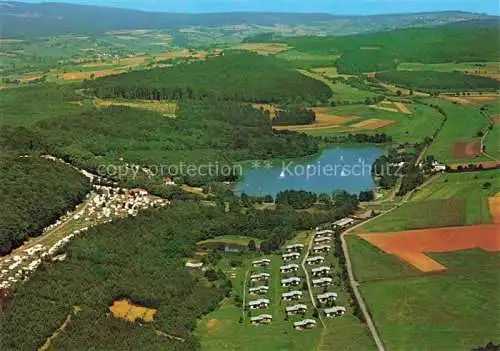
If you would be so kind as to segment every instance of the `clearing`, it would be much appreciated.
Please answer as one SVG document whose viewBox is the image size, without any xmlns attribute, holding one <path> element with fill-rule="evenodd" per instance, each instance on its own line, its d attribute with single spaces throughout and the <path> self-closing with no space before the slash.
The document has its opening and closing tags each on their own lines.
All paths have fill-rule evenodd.
<svg viewBox="0 0 500 351">
<path fill-rule="evenodd" d="M 114 317 L 120 319 L 126 320 L 133 323 L 138 319 L 139 319 L 145 322 L 152 322 L 157 311 L 156 309 L 152 309 L 133 304 L 130 300 L 126 299 L 122 299 L 113 302 L 113 305 L 109 308 Z"/>
</svg>

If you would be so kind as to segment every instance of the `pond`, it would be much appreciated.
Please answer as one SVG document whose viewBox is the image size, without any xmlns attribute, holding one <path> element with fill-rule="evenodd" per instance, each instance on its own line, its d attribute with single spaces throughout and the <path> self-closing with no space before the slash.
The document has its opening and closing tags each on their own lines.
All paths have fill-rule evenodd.
<svg viewBox="0 0 500 351">
<path fill-rule="evenodd" d="M 356 193 L 376 188 L 371 172 L 372 163 L 384 152 L 380 148 L 368 146 L 358 147 L 342 147 L 326 148 L 315 158 L 281 161 L 255 161 L 243 169 L 243 178 L 237 183 L 236 190 L 238 194 L 244 193 L 254 196 L 275 195 L 284 190 L 304 190 L 319 193 L 331 193 L 335 190 L 342 189 L 350 193 Z"/>
</svg>

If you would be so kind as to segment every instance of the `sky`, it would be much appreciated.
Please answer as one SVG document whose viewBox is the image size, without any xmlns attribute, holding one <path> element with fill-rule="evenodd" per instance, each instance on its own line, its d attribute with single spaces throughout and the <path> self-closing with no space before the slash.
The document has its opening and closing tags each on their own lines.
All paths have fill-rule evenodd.
<svg viewBox="0 0 500 351">
<path fill-rule="evenodd" d="M 249 11 L 276 12 L 318 12 L 345 15 L 359 15 L 393 13 L 399 13 L 452 10 L 486 13 L 496 15 L 500 14 L 499 0 L 67 0 L 63 1 L 53 0 L 59 2 L 128 8 L 149 11 L 202 13 L 211 12 Z M 20 1 L 36 3 L 43 1 L 35 0 L 18 0 Z"/>
</svg>

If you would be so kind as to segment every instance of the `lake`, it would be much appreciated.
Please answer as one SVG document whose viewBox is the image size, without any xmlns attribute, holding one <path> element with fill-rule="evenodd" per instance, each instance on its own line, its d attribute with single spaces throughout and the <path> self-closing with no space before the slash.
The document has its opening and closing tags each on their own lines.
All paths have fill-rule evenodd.
<svg viewBox="0 0 500 351">
<path fill-rule="evenodd" d="M 274 195 L 284 190 L 304 190 L 319 193 L 331 193 L 335 190 L 342 189 L 350 193 L 356 193 L 376 188 L 371 172 L 371 166 L 378 157 L 383 154 L 383 150 L 376 147 L 364 146 L 362 147 L 337 147 L 325 149 L 315 158 L 281 161 L 255 161 L 243 169 L 243 179 L 237 183 L 236 190 L 238 194 L 244 193 L 254 196 Z"/>
</svg>

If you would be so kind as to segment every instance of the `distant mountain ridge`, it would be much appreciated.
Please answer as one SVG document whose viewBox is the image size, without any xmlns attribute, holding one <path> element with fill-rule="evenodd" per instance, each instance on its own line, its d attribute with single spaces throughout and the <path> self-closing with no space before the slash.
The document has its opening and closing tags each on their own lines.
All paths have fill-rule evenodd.
<svg viewBox="0 0 500 351">
<path fill-rule="evenodd" d="M 285 25 L 309 25 L 326 27 L 326 34 L 351 34 L 357 31 L 363 32 L 411 27 L 430 26 L 492 17 L 482 14 L 454 11 L 388 15 L 354 16 L 343 16 L 320 13 L 277 13 L 243 12 L 195 14 L 177 13 L 147 12 L 127 9 L 58 3 L 40 3 L 36 4 L 8 1 L 0 2 L 0 36 L 5 37 L 35 37 L 57 35 L 73 33 L 78 34 L 97 34 L 112 30 L 141 29 L 155 29 L 176 30 L 180 28 L 193 26 L 214 27 L 246 24 L 264 26 Z M 332 33 L 328 32 L 329 27 Z"/>
</svg>

